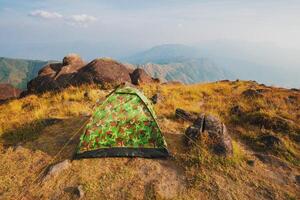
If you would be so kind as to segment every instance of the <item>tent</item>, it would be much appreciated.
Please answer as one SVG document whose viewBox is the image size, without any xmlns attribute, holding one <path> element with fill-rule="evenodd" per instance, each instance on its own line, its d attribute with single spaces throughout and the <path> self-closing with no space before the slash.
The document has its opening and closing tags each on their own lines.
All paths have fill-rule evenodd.
<svg viewBox="0 0 300 200">
<path fill-rule="evenodd" d="M 124 156 L 133 157 L 145 157 L 149 158 L 166 157 L 170 154 L 168 154 L 167 146 L 158 124 L 156 118 L 151 102 L 137 89 L 126 85 L 122 85 L 109 94 L 104 101 L 97 104 L 93 114 L 85 128 L 83 133 L 80 138 L 79 146 L 75 156 L 75 158 L 118 157 Z"/>
</svg>

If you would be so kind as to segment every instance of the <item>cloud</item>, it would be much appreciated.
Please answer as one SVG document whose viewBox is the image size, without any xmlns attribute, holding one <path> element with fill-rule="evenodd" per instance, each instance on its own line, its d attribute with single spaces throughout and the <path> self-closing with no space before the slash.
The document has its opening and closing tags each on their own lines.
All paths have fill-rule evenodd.
<svg viewBox="0 0 300 200">
<path fill-rule="evenodd" d="M 84 14 L 79 14 L 77 15 L 71 15 L 71 16 L 66 18 L 66 21 L 71 25 L 76 26 L 80 26 L 85 27 L 89 25 L 91 23 L 97 20 L 97 18 L 93 16 Z"/>
<path fill-rule="evenodd" d="M 36 10 L 29 13 L 29 16 L 38 18 L 47 19 L 47 20 L 52 19 L 60 19 L 70 25 L 77 27 L 86 27 L 91 23 L 97 20 L 97 18 L 93 16 L 85 14 L 79 14 L 67 16 L 63 16 L 63 15 L 57 12 L 51 12 L 44 10 Z"/>
<path fill-rule="evenodd" d="M 36 10 L 31 12 L 30 11 L 29 16 L 41 18 L 46 19 L 53 19 L 64 18 L 62 17 L 64 16 L 59 13 L 55 12 L 51 12 L 43 10 Z"/>
</svg>

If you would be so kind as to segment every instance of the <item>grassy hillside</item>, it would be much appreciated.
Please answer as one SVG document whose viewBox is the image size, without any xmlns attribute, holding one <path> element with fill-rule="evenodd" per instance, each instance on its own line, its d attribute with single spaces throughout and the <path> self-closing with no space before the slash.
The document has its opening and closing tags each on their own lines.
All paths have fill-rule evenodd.
<svg viewBox="0 0 300 200">
<path fill-rule="evenodd" d="M 8 83 L 13 85 L 18 88 L 22 89 L 26 89 L 27 83 L 29 81 L 36 76 L 38 72 L 47 62 L 45 61 L 31 60 L 19 59 L 15 59 L 0 57 L 0 83 Z"/>
<path fill-rule="evenodd" d="M 128 58 L 124 59 L 124 61 L 134 64 L 140 68 L 144 68 L 147 72 L 153 76 L 162 80 L 173 81 L 180 81 L 186 83 L 195 83 L 207 81 L 213 81 L 225 79 L 230 79 L 234 77 L 231 71 L 227 69 L 222 68 L 215 64 L 211 59 L 205 58 L 198 49 L 189 46 L 176 44 L 168 44 L 154 47 L 146 51 L 139 53 Z"/>
<path fill-rule="evenodd" d="M 139 67 L 145 69 L 147 73 L 153 77 L 158 78 L 163 81 L 179 81 L 185 83 L 205 82 L 227 79 L 233 76 L 227 71 L 221 69 L 207 59 L 190 59 L 188 60 L 176 63 L 164 64 L 154 64 L 150 63 L 141 65 L 136 65 Z"/>
<path fill-rule="evenodd" d="M 36 180 L 42 169 L 48 165 L 71 157 L 78 143 L 78 132 L 88 118 L 97 99 L 103 99 L 111 90 L 99 90 L 97 86 L 83 86 L 79 88 L 72 87 L 57 93 L 46 93 L 40 96 L 32 95 L 19 100 L 15 100 L 0 106 L 0 199 L 15 199 L 21 196 L 31 199 L 75 199 L 74 189 L 79 185 L 83 188 L 85 195 L 84 199 L 263 199 L 298 199 L 300 188 L 295 176 L 300 175 L 300 149 L 299 144 L 300 126 L 300 92 L 285 89 L 268 87 L 252 82 L 236 81 L 238 82 L 221 82 L 191 85 L 145 85 L 140 87 L 149 98 L 156 93 L 160 94 L 160 102 L 155 107 L 159 123 L 165 136 L 172 157 L 166 160 L 134 158 L 106 158 L 74 160 L 69 168 L 46 181 Z M 212 114 L 220 118 L 226 124 L 233 141 L 234 156 L 227 158 L 213 156 L 206 148 L 204 139 L 191 149 L 185 146 L 183 142 L 185 128 L 190 124 L 175 118 L 175 108 L 180 108 L 197 113 L 203 112 Z M 266 144 L 261 137 L 269 135 L 279 138 L 280 142 L 274 146 Z M 61 153 L 56 155 L 74 133 L 75 136 Z M 258 155 L 268 155 L 265 160 L 259 159 Z"/>
</svg>

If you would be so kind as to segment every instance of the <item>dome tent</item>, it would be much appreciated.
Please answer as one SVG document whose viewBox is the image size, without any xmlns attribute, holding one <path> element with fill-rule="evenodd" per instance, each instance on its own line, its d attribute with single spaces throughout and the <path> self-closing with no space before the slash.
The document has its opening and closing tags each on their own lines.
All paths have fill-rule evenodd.
<svg viewBox="0 0 300 200">
<path fill-rule="evenodd" d="M 164 157 L 169 156 L 167 146 L 158 124 L 156 121 L 156 117 L 151 103 L 138 89 L 125 85 L 121 85 L 111 93 L 107 97 L 104 101 L 95 106 L 95 109 L 93 114 L 85 128 L 84 132 L 81 136 L 79 145 L 75 157 L 76 158 L 116 157 L 128 156 L 129 157 L 145 157 L 149 158 Z"/>
</svg>

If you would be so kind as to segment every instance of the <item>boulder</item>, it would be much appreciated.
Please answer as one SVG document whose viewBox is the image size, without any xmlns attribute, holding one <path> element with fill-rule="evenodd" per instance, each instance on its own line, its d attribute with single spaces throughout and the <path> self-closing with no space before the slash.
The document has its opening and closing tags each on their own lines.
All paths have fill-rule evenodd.
<svg viewBox="0 0 300 200">
<path fill-rule="evenodd" d="M 72 81 L 73 81 L 73 84 L 91 83 L 102 84 L 108 84 L 117 85 L 124 82 L 131 82 L 131 79 L 129 75 L 129 71 L 126 66 L 113 60 L 109 59 L 96 59 L 91 62 L 78 71 L 78 72 Z"/>
<path fill-rule="evenodd" d="M 123 64 L 113 60 L 109 58 L 104 58 L 96 59 L 87 64 L 86 65 L 79 55 L 73 54 L 69 54 L 68 56 L 64 57 L 61 63 L 52 63 L 48 64 L 42 68 L 39 72 L 37 77 L 31 80 L 27 85 L 27 91 L 23 93 L 23 96 L 27 95 L 31 93 L 42 93 L 48 91 L 53 91 L 62 89 L 67 87 L 71 85 L 75 86 L 83 84 L 98 84 L 104 87 L 104 88 L 118 85 L 125 82 L 133 83 L 137 85 L 141 83 L 156 83 L 160 81 L 150 77 L 144 70 L 139 68 L 134 70 L 129 68 Z"/>
<path fill-rule="evenodd" d="M 75 54 L 70 54 L 66 56 L 63 59 L 62 65 L 65 66 L 69 65 L 76 66 L 83 66 L 85 63 L 84 62 L 79 55 Z"/>
<path fill-rule="evenodd" d="M 27 85 L 27 93 L 40 93 L 48 91 L 57 90 L 64 88 L 72 84 L 72 79 L 74 78 L 75 74 L 77 74 L 79 69 L 81 69 L 85 64 L 83 60 L 81 59 L 79 55 L 74 54 L 70 54 L 63 58 L 63 59 L 62 63 L 52 63 L 48 64 L 40 70 L 37 77 L 30 81 Z"/>
<path fill-rule="evenodd" d="M 21 90 L 16 88 L 9 84 L 0 84 L 0 103 L 10 99 L 18 98 L 20 95 L 22 91 Z"/>
<path fill-rule="evenodd" d="M 159 79 L 155 79 L 148 75 L 144 69 L 138 68 L 134 70 L 130 75 L 131 80 L 132 84 L 136 85 L 151 83 L 158 83 L 160 82 Z"/>
</svg>

